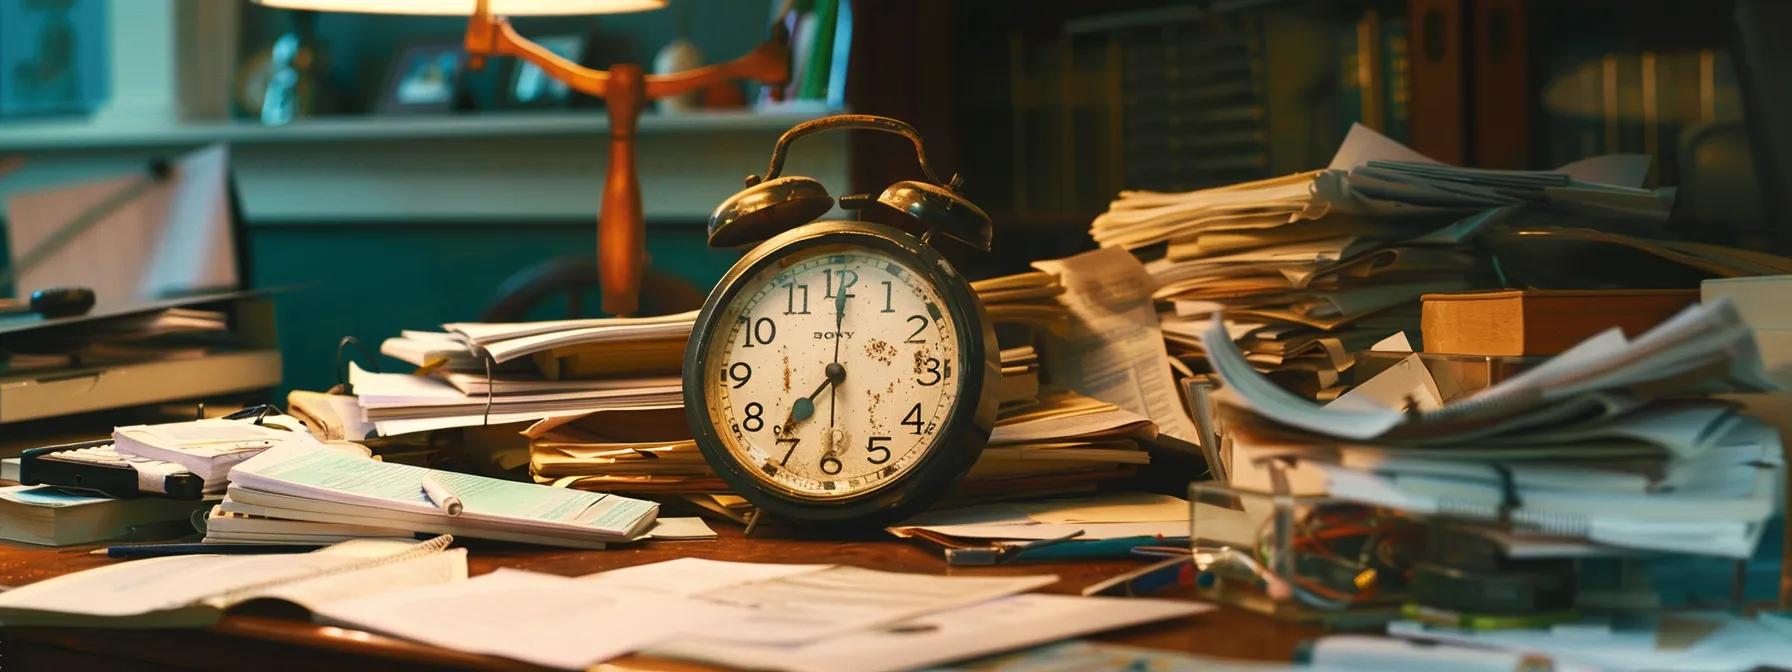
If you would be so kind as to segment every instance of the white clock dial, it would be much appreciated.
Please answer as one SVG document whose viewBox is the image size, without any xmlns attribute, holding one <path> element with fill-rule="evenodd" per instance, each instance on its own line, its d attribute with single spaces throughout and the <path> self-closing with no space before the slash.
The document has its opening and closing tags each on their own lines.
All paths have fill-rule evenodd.
<svg viewBox="0 0 1792 672">
<path fill-rule="evenodd" d="M 958 402 L 962 364 L 957 326 L 941 295 L 925 278 L 884 253 L 861 247 L 816 247 L 785 258 L 742 283 L 707 344 L 707 414 L 732 456 L 753 476 L 801 499 L 834 499 L 862 495 L 897 481 L 941 443 L 942 428 Z"/>
</svg>

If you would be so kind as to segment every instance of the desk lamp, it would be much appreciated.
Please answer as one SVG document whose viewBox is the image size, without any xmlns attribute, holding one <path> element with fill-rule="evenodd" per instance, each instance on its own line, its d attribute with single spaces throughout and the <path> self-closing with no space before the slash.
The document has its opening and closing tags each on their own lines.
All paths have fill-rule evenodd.
<svg viewBox="0 0 1792 672">
<path fill-rule="evenodd" d="M 788 82 L 790 53 L 782 22 L 776 24 L 771 39 L 734 61 L 672 74 L 646 75 L 638 64 L 613 64 L 608 71 L 590 69 L 555 54 L 519 35 L 503 15 L 565 15 L 632 12 L 665 7 L 667 0 L 255 0 L 266 6 L 320 11 L 426 15 L 470 15 L 464 42 L 471 68 L 480 69 L 488 56 L 511 56 L 528 61 L 571 88 L 606 101 L 611 141 L 607 174 L 598 216 L 598 258 L 604 310 L 617 316 L 637 313 L 645 255 L 645 232 L 635 145 L 639 115 L 652 100 L 695 91 L 729 80 L 746 78 L 772 85 L 775 97 Z"/>
</svg>

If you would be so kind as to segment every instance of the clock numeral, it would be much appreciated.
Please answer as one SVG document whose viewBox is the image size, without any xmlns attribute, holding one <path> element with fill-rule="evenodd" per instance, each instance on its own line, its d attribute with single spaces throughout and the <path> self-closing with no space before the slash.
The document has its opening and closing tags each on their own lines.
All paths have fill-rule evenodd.
<svg viewBox="0 0 1792 672">
<path fill-rule="evenodd" d="M 780 462 L 780 466 L 787 465 L 788 461 L 800 442 L 800 438 L 792 436 L 784 436 L 785 430 L 780 426 L 773 426 L 773 432 L 776 437 L 774 443 L 781 444 L 789 443 L 789 448 L 783 457 Z"/>
<path fill-rule="evenodd" d="M 881 453 L 881 456 L 873 455 L 868 455 L 868 462 L 872 464 L 883 464 L 889 461 L 891 457 L 890 448 L 878 445 L 879 442 L 887 442 L 893 439 L 887 436 L 873 436 L 868 438 L 867 450 L 868 454 Z"/>
<path fill-rule="evenodd" d="M 835 299 L 836 288 L 843 293 L 849 288 L 855 285 L 859 279 L 859 274 L 852 270 L 844 270 L 834 271 L 830 269 L 824 269 L 824 277 L 827 283 L 824 298 L 829 299 Z M 846 293 L 844 298 L 851 298 L 856 295 Z M 835 277 L 839 279 L 838 288 L 835 287 Z"/>
<path fill-rule="evenodd" d="M 905 426 L 909 426 L 913 428 L 913 434 L 918 435 L 922 433 L 923 422 L 921 412 L 921 403 L 916 403 L 900 423 Z"/>
<path fill-rule="evenodd" d="M 926 339 L 918 338 L 924 330 L 928 327 L 929 323 L 928 319 L 924 316 L 920 315 L 912 315 L 907 318 L 906 322 L 914 322 L 918 321 L 920 324 L 905 342 L 909 344 L 917 344 L 924 343 Z"/>
<path fill-rule="evenodd" d="M 883 281 L 882 283 L 886 289 L 886 307 L 879 313 L 891 313 L 895 312 L 892 307 L 893 295 L 893 283 L 890 281 Z"/>
<path fill-rule="evenodd" d="M 923 386 L 931 386 L 939 384 L 944 376 L 941 370 L 942 361 L 931 357 L 924 360 L 924 366 L 921 372 L 925 374 L 932 374 L 931 380 L 924 380 L 919 376 L 917 376 L 917 383 Z"/>
<path fill-rule="evenodd" d="M 768 317 L 752 321 L 748 318 L 741 318 L 743 323 L 751 321 L 749 328 L 743 329 L 744 335 L 743 347 L 755 347 L 755 343 L 769 345 L 776 337 L 776 326 L 772 319 Z"/>
<path fill-rule="evenodd" d="M 758 402 L 749 402 L 745 408 L 746 416 L 741 423 L 742 428 L 749 432 L 757 432 L 764 428 L 764 422 L 762 417 L 763 411 L 763 406 Z"/>
<path fill-rule="evenodd" d="M 828 475 L 836 475 L 842 472 L 843 466 L 839 460 L 831 456 L 824 456 L 820 462 L 820 468 L 822 472 Z"/>
<path fill-rule="evenodd" d="M 798 314 L 803 315 L 811 314 L 808 307 L 809 301 L 809 297 L 807 289 L 807 285 L 801 285 L 791 284 L 786 286 L 788 291 L 787 302 L 787 309 L 783 314 L 788 315 Z M 796 302 L 795 297 L 799 289 L 803 298 L 801 304 L 802 308 L 799 312 L 796 308 Z"/>
<path fill-rule="evenodd" d="M 925 433 L 928 434 L 932 434 L 936 431 L 937 423 L 931 421 L 926 424 Z"/>
<path fill-rule="evenodd" d="M 738 389 L 743 386 L 750 380 L 752 373 L 752 368 L 747 362 L 736 362 L 728 367 L 723 374 L 723 382 L 727 382 L 731 380 L 734 382 L 733 388 Z"/>
</svg>

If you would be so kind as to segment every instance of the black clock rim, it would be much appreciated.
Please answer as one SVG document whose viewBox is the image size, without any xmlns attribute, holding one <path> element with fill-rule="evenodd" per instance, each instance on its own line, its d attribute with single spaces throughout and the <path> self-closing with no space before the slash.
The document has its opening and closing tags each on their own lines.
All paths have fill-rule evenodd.
<svg viewBox="0 0 1792 672">
<path fill-rule="evenodd" d="M 829 221 L 813 223 L 784 233 L 758 245 L 732 267 L 707 298 L 687 342 L 683 371 L 683 397 L 688 426 L 706 461 L 735 492 L 772 517 L 795 522 L 831 525 L 882 525 L 913 515 L 950 492 L 977 461 L 992 431 L 999 399 L 995 393 L 1000 377 L 999 354 L 985 308 L 966 280 L 934 250 L 894 227 L 868 222 Z M 982 375 L 960 375 L 957 405 L 941 427 L 942 444 L 896 480 L 860 498 L 837 501 L 801 499 L 759 487 L 759 480 L 730 452 L 708 418 L 707 354 L 705 346 L 716 331 L 721 310 L 743 290 L 741 283 L 782 258 L 810 248 L 836 244 L 859 245 L 895 255 L 939 292 L 955 322 L 961 371 L 982 371 Z"/>
</svg>

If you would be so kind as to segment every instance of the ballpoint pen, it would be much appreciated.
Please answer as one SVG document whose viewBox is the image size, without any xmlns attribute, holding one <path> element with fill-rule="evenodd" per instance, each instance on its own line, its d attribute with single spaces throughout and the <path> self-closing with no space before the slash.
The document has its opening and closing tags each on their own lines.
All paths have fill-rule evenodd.
<svg viewBox="0 0 1792 672">
<path fill-rule="evenodd" d="M 1024 551 L 1045 548 L 1071 540 L 1082 535 L 1083 530 L 1077 530 L 1063 536 L 1015 544 L 994 544 L 984 547 L 960 548 L 948 548 L 943 552 L 948 565 L 963 566 L 996 565 L 1007 561 Z"/>
<path fill-rule="evenodd" d="M 89 555 L 103 555 L 111 558 L 130 559 L 139 559 L 170 556 L 216 554 L 225 555 L 306 553 L 326 547 L 326 544 L 274 544 L 199 542 L 193 543 L 141 544 L 112 546 L 89 551 Z"/>
<path fill-rule="evenodd" d="M 422 482 L 422 488 L 428 500 L 450 517 L 459 516 L 463 510 L 463 504 L 451 490 L 432 476 L 424 475 Z"/>
</svg>

